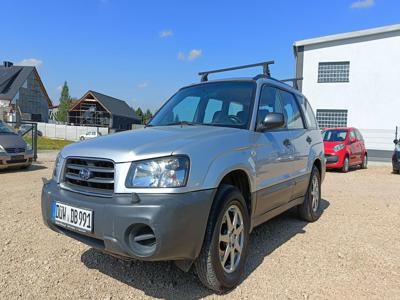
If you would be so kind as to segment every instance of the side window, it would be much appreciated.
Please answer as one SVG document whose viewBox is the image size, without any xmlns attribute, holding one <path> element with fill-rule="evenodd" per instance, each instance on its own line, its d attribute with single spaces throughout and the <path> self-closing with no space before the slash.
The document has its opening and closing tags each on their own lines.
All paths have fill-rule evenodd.
<svg viewBox="0 0 400 300">
<path fill-rule="evenodd" d="M 185 98 L 180 102 L 180 103 L 175 106 L 173 110 L 173 114 L 171 122 L 177 122 L 184 121 L 193 122 L 194 120 L 197 109 L 200 99 L 200 97 L 190 96 Z"/>
<path fill-rule="evenodd" d="M 240 112 L 244 110 L 243 104 L 234 102 L 230 102 L 228 111 L 228 115 L 233 115 L 235 116 Z"/>
<path fill-rule="evenodd" d="M 359 130 L 356 129 L 355 132 L 355 134 L 357 138 L 357 140 L 362 141 L 363 139 L 361 133 L 360 134 Z"/>
<path fill-rule="evenodd" d="M 283 104 L 283 112 L 285 117 L 287 129 L 303 129 L 304 127 L 303 121 L 301 115 L 299 108 L 294 97 L 291 93 L 285 91 L 281 91 L 282 100 Z"/>
<path fill-rule="evenodd" d="M 214 99 L 209 99 L 207 103 L 207 105 L 205 109 L 203 123 L 212 123 L 215 113 L 216 113 L 222 110 L 223 101 Z"/>
<path fill-rule="evenodd" d="M 258 124 L 264 120 L 267 113 L 272 113 L 270 112 L 278 113 L 282 113 L 282 107 L 280 99 L 279 92 L 276 88 L 268 86 L 264 86 L 262 89 L 259 104 L 257 119 L 257 124 Z"/>
<path fill-rule="evenodd" d="M 356 136 L 353 130 L 350 131 L 349 140 L 350 140 L 354 138 L 356 138 Z"/>
<path fill-rule="evenodd" d="M 305 118 L 306 119 L 307 127 L 310 129 L 318 129 L 318 124 L 316 120 L 315 115 L 308 101 L 305 97 L 301 96 L 302 101 L 301 105 L 303 109 Z"/>
</svg>

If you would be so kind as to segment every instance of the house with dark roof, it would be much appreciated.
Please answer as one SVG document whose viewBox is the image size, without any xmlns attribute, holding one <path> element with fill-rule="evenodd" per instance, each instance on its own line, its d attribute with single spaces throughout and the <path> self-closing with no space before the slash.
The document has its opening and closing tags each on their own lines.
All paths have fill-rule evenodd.
<svg viewBox="0 0 400 300">
<path fill-rule="evenodd" d="M 77 126 L 87 126 L 106 127 L 117 130 L 131 129 L 133 124 L 140 124 L 141 120 L 136 116 L 135 112 L 125 101 L 118 99 L 90 90 L 82 96 L 70 109 L 68 113 L 68 123 Z"/>
<path fill-rule="evenodd" d="M 15 66 L 10 62 L 5 62 L 0 67 L 0 120 L 13 121 L 25 121 L 48 122 L 49 114 L 49 110 L 52 106 L 52 102 L 49 97 L 38 73 L 36 67 L 26 66 Z"/>
</svg>

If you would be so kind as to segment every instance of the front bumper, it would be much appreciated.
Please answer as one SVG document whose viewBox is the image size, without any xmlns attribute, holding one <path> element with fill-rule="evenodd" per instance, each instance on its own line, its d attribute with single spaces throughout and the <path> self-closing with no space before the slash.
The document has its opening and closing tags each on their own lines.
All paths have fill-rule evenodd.
<svg viewBox="0 0 400 300">
<path fill-rule="evenodd" d="M 331 153 L 325 153 L 326 163 L 326 168 L 330 169 L 341 168 L 343 167 L 344 158 L 342 157 L 345 157 L 338 152 L 333 152 Z"/>
<path fill-rule="evenodd" d="M 201 250 L 209 214 L 215 193 L 215 189 L 178 194 L 115 194 L 111 198 L 89 196 L 61 189 L 53 179 L 42 187 L 42 214 L 44 223 L 53 230 L 78 240 L 88 245 L 101 250 L 123 256 L 144 260 L 178 260 L 187 259 L 192 260 L 196 258 Z M 93 210 L 93 233 L 79 233 L 54 224 L 52 220 L 52 204 L 55 200 L 69 205 Z M 139 227 L 151 228 L 155 236 L 155 244 L 150 247 L 142 247 L 134 242 L 133 236 Z"/>
<path fill-rule="evenodd" d="M 7 154 L 0 154 L 0 169 L 4 169 L 10 167 L 18 167 L 27 166 L 31 164 L 33 160 L 33 153 L 27 152 L 26 153 L 22 153 L 13 155 Z"/>
</svg>

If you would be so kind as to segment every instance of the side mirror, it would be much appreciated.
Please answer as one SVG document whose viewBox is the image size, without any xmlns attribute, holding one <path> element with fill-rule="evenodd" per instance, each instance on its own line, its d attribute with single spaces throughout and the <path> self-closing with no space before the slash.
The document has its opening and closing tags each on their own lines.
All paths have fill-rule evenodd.
<svg viewBox="0 0 400 300">
<path fill-rule="evenodd" d="M 284 116 L 283 114 L 279 113 L 267 113 L 263 121 L 259 124 L 258 129 L 259 131 L 263 131 L 269 129 L 274 129 L 278 128 L 283 127 L 285 123 Z"/>
<path fill-rule="evenodd" d="M 399 140 L 398 139 L 394 139 L 393 142 L 394 144 L 398 144 L 399 142 Z"/>
</svg>

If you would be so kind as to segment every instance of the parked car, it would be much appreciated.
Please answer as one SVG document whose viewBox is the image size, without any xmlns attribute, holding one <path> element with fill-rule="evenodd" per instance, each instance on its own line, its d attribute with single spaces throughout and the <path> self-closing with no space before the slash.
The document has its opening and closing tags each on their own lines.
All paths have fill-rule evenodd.
<svg viewBox="0 0 400 300">
<path fill-rule="evenodd" d="M 316 221 L 321 213 L 321 186 L 325 173 L 323 141 L 310 105 L 299 91 L 265 74 L 246 79 L 229 79 L 210 81 L 203 75 L 202 82 L 182 88 L 166 102 L 145 128 L 111 135 L 70 145 L 63 149 L 57 159 L 52 179 L 43 186 L 42 211 L 45 224 L 51 229 L 109 253 L 147 261 L 174 260 L 178 267 L 187 272 L 193 264 L 199 277 L 205 286 L 216 291 L 226 291 L 236 286 L 241 281 L 250 244 L 249 235 L 256 226 L 293 207 L 297 207 L 301 219 L 311 222 Z"/>
<path fill-rule="evenodd" d="M 19 135 L 23 135 L 27 132 L 32 129 L 33 130 L 34 130 L 32 125 L 28 124 L 22 124 L 19 128 L 18 133 Z M 37 134 L 39 137 L 43 136 L 43 133 L 39 130 L 37 130 Z"/>
<path fill-rule="evenodd" d="M 83 140 L 95 138 L 101 136 L 101 133 L 96 131 L 89 131 L 82 135 L 80 135 L 80 140 L 83 141 Z"/>
<path fill-rule="evenodd" d="M 368 157 L 363 138 L 358 129 L 350 127 L 344 128 L 331 128 L 323 131 L 323 137 L 326 162 L 326 167 L 329 169 L 341 169 L 342 172 L 348 172 L 351 166 L 360 165 L 363 169 L 367 168 L 368 161 Z"/>
<path fill-rule="evenodd" d="M 0 169 L 11 168 L 9 167 L 28 168 L 32 164 L 33 156 L 33 152 L 31 146 L 24 141 L 15 131 L 14 129 L 0 120 Z"/>
<path fill-rule="evenodd" d="M 395 147 L 394 152 L 392 157 L 392 161 L 393 171 L 395 173 L 399 173 L 400 171 L 400 143 L 398 139 L 396 138 L 394 141 Z"/>
</svg>

